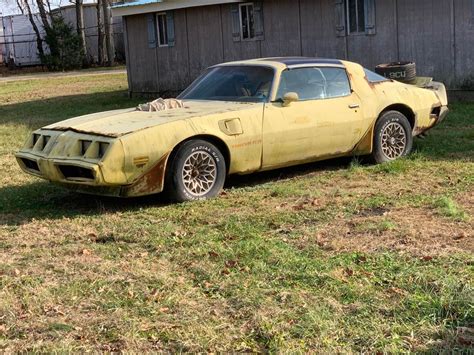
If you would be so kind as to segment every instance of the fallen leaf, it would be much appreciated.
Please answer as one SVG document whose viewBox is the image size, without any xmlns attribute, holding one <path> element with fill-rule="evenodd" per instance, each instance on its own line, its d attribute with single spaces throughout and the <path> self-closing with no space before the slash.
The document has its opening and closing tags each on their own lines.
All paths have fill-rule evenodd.
<svg viewBox="0 0 474 355">
<path fill-rule="evenodd" d="M 93 241 L 97 240 L 97 235 L 94 233 L 89 233 L 87 236 L 88 239 L 92 241 Z"/>
<path fill-rule="evenodd" d="M 214 258 L 214 259 L 219 257 L 219 254 L 216 252 L 212 251 L 211 250 L 208 254 L 210 258 Z"/>
<path fill-rule="evenodd" d="M 226 261 L 225 265 L 229 268 L 235 268 L 237 266 L 238 262 L 234 260 L 230 260 Z"/>
<path fill-rule="evenodd" d="M 321 206 L 320 200 L 318 199 L 314 199 L 311 204 L 313 207 L 317 207 Z"/>
</svg>

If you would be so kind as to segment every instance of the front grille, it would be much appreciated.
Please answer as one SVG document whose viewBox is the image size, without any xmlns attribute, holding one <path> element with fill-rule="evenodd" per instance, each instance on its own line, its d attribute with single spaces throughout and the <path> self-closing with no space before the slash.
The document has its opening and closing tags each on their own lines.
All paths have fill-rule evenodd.
<svg viewBox="0 0 474 355">
<path fill-rule="evenodd" d="M 40 171 L 39 167 L 36 161 L 24 158 L 21 159 L 23 163 L 26 167 L 27 169 L 32 170 L 37 172 L 41 172 Z"/>
<path fill-rule="evenodd" d="M 62 174 L 66 179 L 81 179 L 94 180 L 94 175 L 92 170 L 90 169 L 75 166 L 65 165 L 59 165 L 58 168 Z"/>
</svg>

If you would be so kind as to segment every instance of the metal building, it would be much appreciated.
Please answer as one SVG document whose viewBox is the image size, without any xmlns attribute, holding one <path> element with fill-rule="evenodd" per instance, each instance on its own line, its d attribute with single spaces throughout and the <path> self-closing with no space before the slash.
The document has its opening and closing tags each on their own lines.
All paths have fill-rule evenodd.
<svg viewBox="0 0 474 355">
<path fill-rule="evenodd" d="M 18 66 L 28 66 L 42 64 L 37 50 L 36 37 L 29 19 L 27 15 L 13 15 L 11 16 L 6 16 L 1 18 L 0 23 L 2 26 L 2 33 L 0 36 L 0 48 L 3 47 L 3 62 L 6 63 L 12 62 Z M 38 14 L 34 15 L 33 14 L 34 20 L 41 32 L 42 36 L 44 36 L 44 31 L 42 27 L 40 18 Z"/>
</svg>

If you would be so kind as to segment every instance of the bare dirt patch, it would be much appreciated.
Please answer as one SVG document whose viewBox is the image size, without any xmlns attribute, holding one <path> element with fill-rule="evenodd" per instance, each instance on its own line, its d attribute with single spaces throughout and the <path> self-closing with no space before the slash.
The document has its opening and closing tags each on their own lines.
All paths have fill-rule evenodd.
<svg viewBox="0 0 474 355">
<path fill-rule="evenodd" d="M 339 218 L 324 227 L 316 237 L 319 244 L 335 251 L 358 251 L 362 252 L 395 251 L 421 256 L 426 255 L 438 256 L 454 253 L 474 253 L 474 225 L 469 222 L 457 222 L 439 216 L 432 211 L 425 209 L 407 208 L 389 209 L 376 208 L 363 211 L 359 214 L 351 218 Z"/>
</svg>

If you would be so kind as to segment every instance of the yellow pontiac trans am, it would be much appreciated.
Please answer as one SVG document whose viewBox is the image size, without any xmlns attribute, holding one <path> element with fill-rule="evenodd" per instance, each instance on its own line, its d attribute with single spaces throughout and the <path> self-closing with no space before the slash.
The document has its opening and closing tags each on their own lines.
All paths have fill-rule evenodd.
<svg viewBox="0 0 474 355">
<path fill-rule="evenodd" d="M 387 79 L 372 72 L 355 63 L 338 60 L 294 57 L 259 59 L 221 64 L 211 67 L 177 98 L 182 100 L 183 107 L 155 112 L 143 112 L 134 108 L 86 115 L 50 125 L 33 132 L 22 149 L 16 155 L 19 165 L 25 172 L 82 192 L 105 195 L 127 197 L 146 195 L 166 191 L 176 202 L 215 197 L 219 194 L 228 175 L 250 173 L 336 157 L 356 155 L 370 155 L 377 164 L 389 161 L 408 155 L 412 149 L 413 137 L 423 133 L 444 119 L 448 111 L 446 90 L 443 84 L 431 81 L 425 88 L 404 84 Z"/>
</svg>

